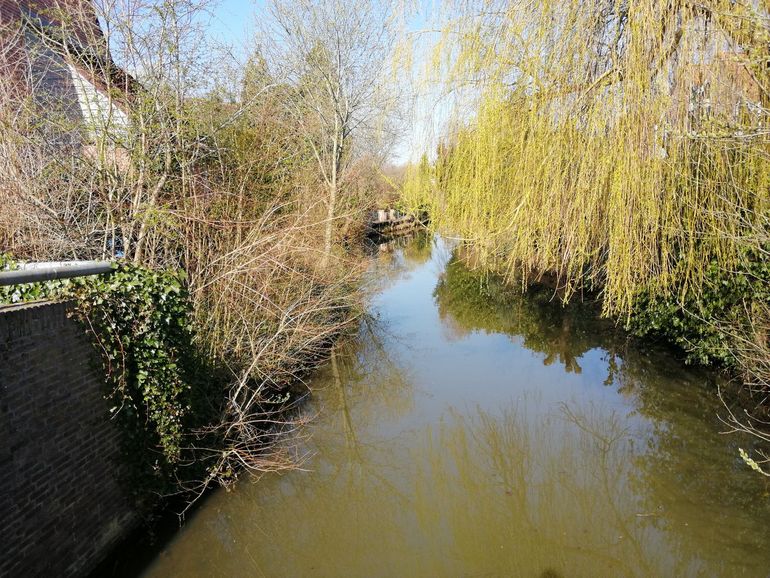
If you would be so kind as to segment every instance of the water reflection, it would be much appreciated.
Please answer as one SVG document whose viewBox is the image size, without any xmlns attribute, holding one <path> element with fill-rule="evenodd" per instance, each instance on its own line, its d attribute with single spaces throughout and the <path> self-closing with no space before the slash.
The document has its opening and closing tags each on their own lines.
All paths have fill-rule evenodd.
<svg viewBox="0 0 770 578">
<path fill-rule="evenodd" d="M 512 289 L 497 277 L 472 271 L 464 264 L 457 250 L 448 263 L 434 291 L 440 317 L 453 337 L 462 338 L 472 331 L 481 330 L 491 333 L 503 333 L 523 339 L 523 346 L 530 350 L 544 353 L 543 364 L 560 363 L 567 372 L 579 373 L 583 371 L 577 359 L 591 349 L 606 345 L 612 332 L 611 323 L 598 319 L 598 308 L 592 303 L 578 302 L 569 307 L 560 307 L 554 289 L 544 285 L 533 286 L 526 294 Z M 609 367 L 608 383 L 612 383 L 616 362 L 613 354 Z"/>
<path fill-rule="evenodd" d="M 525 297 L 507 289 L 499 280 L 470 272 L 450 244 L 427 239 L 379 254 L 372 276 L 381 288 L 370 307 L 375 319 L 362 323 L 358 340 L 339 350 L 312 382 L 316 392 L 308 410 L 318 413 L 307 448 L 316 453 L 307 470 L 266 478 L 209 499 L 149 570 L 147 576 L 601 576 L 767 576 L 770 566 L 764 535 L 770 509 L 761 496 L 763 482 L 734 461 L 736 439 L 720 436 L 709 375 L 687 369 L 666 354 L 629 347 L 612 326 L 596 320 L 588 305 L 563 309 L 545 288 Z"/>
</svg>

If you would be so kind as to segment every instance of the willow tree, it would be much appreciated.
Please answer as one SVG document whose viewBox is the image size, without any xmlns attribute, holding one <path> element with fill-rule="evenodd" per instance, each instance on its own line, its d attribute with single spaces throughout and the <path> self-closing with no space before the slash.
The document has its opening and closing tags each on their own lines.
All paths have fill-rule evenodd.
<svg viewBox="0 0 770 578">
<path fill-rule="evenodd" d="M 328 263 L 332 248 L 334 221 L 340 193 L 344 190 L 349 168 L 361 150 L 363 142 L 374 138 L 382 119 L 394 102 L 394 92 L 386 87 L 386 71 L 394 41 L 394 34 L 390 23 L 391 9 L 387 1 L 357 0 L 351 2 L 296 0 L 271 0 L 267 7 L 269 15 L 263 26 L 264 43 L 261 48 L 278 89 L 285 92 L 284 105 L 295 119 L 316 161 L 319 175 L 326 190 L 323 265 Z"/>
<path fill-rule="evenodd" d="M 727 271 L 738 263 L 747 248 L 761 252 L 768 239 L 770 169 L 768 132 L 770 83 L 770 21 L 766 2 L 714 0 L 697 3 L 662 0 L 569 0 L 565 2 L 465 2 L 440 23 L 444 33 L 434 64 L 452 87 L 473 85 L 477 100 L 472 120 L 461 116 L 444 149 L 452 152 L 434 167 L 433 189 L 408 187 L 414 204 L 426 203 L 434 207 L 436 224 L 475 240 L 511 272 L 558 271 L 568 293 L 587 282 L 603 290 L 606 313 L 628 313 L 639 290 L 652 284 L 662 293 L 698 294 L 709 263 L 716 258 Z"/>
</svg>

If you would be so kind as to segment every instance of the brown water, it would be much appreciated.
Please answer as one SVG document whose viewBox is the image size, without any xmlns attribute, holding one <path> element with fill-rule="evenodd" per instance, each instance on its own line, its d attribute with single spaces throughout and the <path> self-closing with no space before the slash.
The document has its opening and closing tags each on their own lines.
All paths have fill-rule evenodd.
<svg viewBox="0 0 770 578">
<path fill-rule="evenodd" d="M 721 434 L 713 377 L 683 366 L 670 354 L 633 346 L 584 306 L 562 309 L 544 289 L 524 297 L 466 270 L 446 242 L 421 238 L 378 256 L 371 274 L 378 287 L 370 309 L 376 321 L 363 323 L 357 341 L 336 353 L 333 361 L 311 381 L 315 392 L 306 411 L 319 413 L 309 428 L 307 470 L 239 484 L 234 492 L 217 492 L 195 513 L 145 572 L 146 577 L 247 576 L 517 576 L 538 578 L 616 576 L 770 576 L 770 498 L 764 481 L 740 462 L 736 449 L 749 441 Z"/>
</svg>

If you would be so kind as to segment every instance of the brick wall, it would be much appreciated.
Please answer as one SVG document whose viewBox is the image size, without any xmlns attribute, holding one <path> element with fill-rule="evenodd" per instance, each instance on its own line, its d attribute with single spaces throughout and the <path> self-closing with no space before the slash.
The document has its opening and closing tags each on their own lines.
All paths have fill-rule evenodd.
<svg viewBox="0 0 770 578">
<path fill-rule="evenodd" d="M 96 353 L 80 325 L 67 317 L 68 303 L 44 303 L 0 308 L 0 517 L 3 526 L 0 541 L 0 576 L 67 576 L 84 574 L 93 568 L 114 544 L 132 528 L 136 520 L 119 480 L 124 470 L 119 463 L 119 432 L 115 423 L 110 421 L 103 380 L 100 374 Z"/>
</svg>

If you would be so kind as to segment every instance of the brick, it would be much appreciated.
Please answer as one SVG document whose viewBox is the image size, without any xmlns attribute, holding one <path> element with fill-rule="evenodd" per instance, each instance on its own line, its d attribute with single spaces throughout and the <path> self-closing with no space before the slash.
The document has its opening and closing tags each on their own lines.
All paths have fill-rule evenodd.
<svg viewBox="0 0 770 578">
<path fill-rule="evenodd" d="M 59 303 L 37 303 L 33 305 L 0 309 L 0 466 L 0 514 L 6 525 L 0 569 L 0 575 L 46 575 L 71 576 L 85 573 L 96 565 L 119 537 L 130 531 L 136 518 L 119 480 L 125 469 L 114 458 L 120 456 L 120 433 L 109 416 L 106 389 L 94 351 L 81 327 L 67 315 L 71 305 Z M 119 531 L 114 533 L 116 519 Z"/>
</svg>

